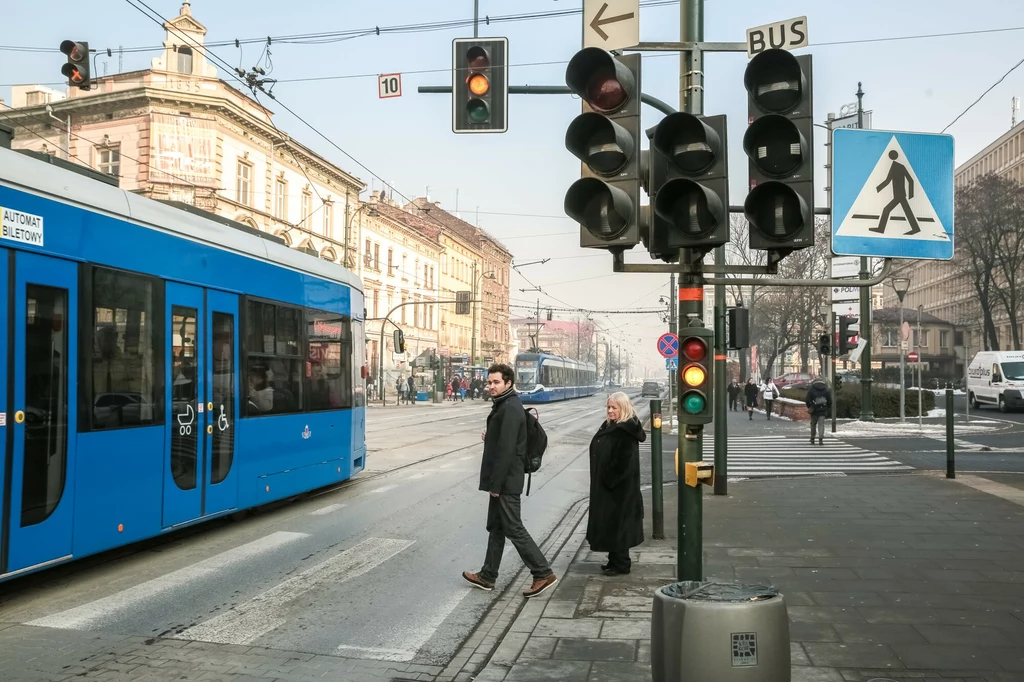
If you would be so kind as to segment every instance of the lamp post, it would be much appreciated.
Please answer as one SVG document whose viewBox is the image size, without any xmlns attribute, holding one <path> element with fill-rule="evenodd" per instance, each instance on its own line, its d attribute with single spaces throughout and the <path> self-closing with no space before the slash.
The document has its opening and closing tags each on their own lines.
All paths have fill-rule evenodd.
<svg viewBox="0 0 1024 682">
<path fill-rule="evenodd" d="M 349 214 L 346 218 L 344 234 L 343 259 L 343 267 L 349 268 L 348 258 L 351 224 L 356 215 L 369 208 L 367 215 L 372 217 L 378 215 L 375 204 L 371 203 L 363 203 L 354 211 Z"/>
<path fill-rule="evenodd" d="M 477 297 L 477 287 L 483 278 L 492 280 L 496 279 L 494 271 L 492 271 L 476 275 L 476 263 L 474 260 L 473 265 L 473 272 L 472 309 L 471 307 L 472 321 L 471 354 L 471 366 L 477 366 L 476 350 L 477 346 L 476 303 Z"/>
<path fill-rule="evenodd" d="M 918 388 L 918 396 L 919 402 L 918 406 L 919 420 L 919 429 L 923 429 L 923 419 L 922 415 L 923 409 L 922 396 L 923 392 L 922 387 L 923 382 L 922 359 L 922 327 L 921 325 L 922 321 L 923 305 L 919 304 L 917 309 L 918 315 L 918 333 L 917 344 Z"/>
<path fill-rule="evenodd" d="M 893 288 L 898 298 L 900 311 L 900 344 L 899 348 L 900 364 L 900 415 L 901 423 L 905 423 L 905 355 L 903 347 L 902 331 L 904 322 L 904 315 L 903 302 L 910 285 L 910 279 L 906 277 L 893 277 L 890 281 Z"/>
</svg>

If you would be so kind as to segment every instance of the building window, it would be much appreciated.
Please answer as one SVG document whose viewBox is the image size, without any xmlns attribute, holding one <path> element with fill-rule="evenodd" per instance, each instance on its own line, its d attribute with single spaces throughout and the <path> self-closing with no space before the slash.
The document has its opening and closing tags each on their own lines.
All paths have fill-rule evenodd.
<svg viewBox="0 0 1024 682">
<path fill-rule="evenodd" d="M 307 191 L 303 191 L 301 199 L 300 214 L 300 224 L 304 224 L 311 212 L 312 208 L 312 197 L 311 193 Z"/>
<path fill-rule="evenodd" d="M 287 216 L 287 182 L 282 179 L 278 179 L 275 184 L 275 216 L 280 220 L 286 220 Z"/>
<path fill-rule="evenodd" d="M 432 288 L 430 277 L 430 267 L 428 263 L 424 263 L 423 277 L 424 283 L 424 288 L 428 289 Z"/>
<path fill-rule="evenodd" d="M 373 292 L 372 300 L 373 304 L 373 317 L 377 319 L 380 315 L 379 306 L 380 300 L 380 291 L 376 288 Z"/>
<path fill-rule="evenodd" d="M 896 347 L 898 344 L 897 338 L 899 333 L 895 330 L 885 330 L 882 341 L 882 347 Z"/>
<path fill-rule="evenodd" d="M 433 329 L 433 305 L 428 303 L 427 308 L 427 323 L 426 327 L 429 331 Z"/>
<path fill-rule="evenodd" d="M 368 269 L 372 267 L 372 255 L 371 240 L 367 239 L 366 238 L 364 248 L 364 268 Z"/>
<path fill-rule="evenodd" d="M 940 337 L 940 347 L 943 349 L 947 349 L 949 346 L 949 332 L 944 330 L 939 331 Z"/>
<path fill-rule="evenodd" d="M 323 234 L 328 237 L 331 237 L 333 233 L 333 203 L 329 202 L 325 202 L 323 207 L 324 213 L 323 230 Z"/>
<path fill-rule="evenodd" d="M 405 325 L 407 322 L 407 310 L 408 306 L 404 305 L 407 303 L 407 299 L 403 294 L 401 301 L 402 306 L 400 310 L 400 314 L 401 324 Z"/>
<path fill-rule="evenodd" d="M 177 47 L 177 72 L 183 74 L 193 74 L 193 69 L 194 57 L 192 49 L 188 47 Z"/>
<path fill-rule="evenodd" d="M 394 252 L 393 248 L 388 248 L 388 259 L 387 263 L 388 265 L 388 276 L 393 276 L 394 260 Z"/>
<path fill-rule="evenodd" d="M 419 276 L 420 272 L 419 267 L 419 259 L 416 259 L 413 272 L 414 278 L 414 286 L 419 288 L 420 284 L 420 280 Z"/>
<path fill-rule="evenodd" d="M 119 177 L 120 173 L 120 156 L 119 147 L 111 147 L 99 148 L 97 151 L 97 167 L 101 172 L 114 177 Z"/>
<path fill-rule="evenodd" d="M 238 203 L 248 206 L 251 206 L 251 185 L 252 167 L 247 163 L 240 160 L 237 163 L 236 188 L 236 199 Z"/>
<path fill-rule="evenodd" d="M 921 330 L 920 335 L 920 341 L 919 338 L 919 334 L 917 329 L 914 329 L 913 332 L 912 345 L 915 347 L 919 346 L 926 347 L 928 344 L 928 330 Z"/>
<path fill-rule="evenodd" d="M 408 281 L 408 265 L 407 267 L 408 255 L 403 252 L 401 263 L 401 275 L 403 281 Z"/>
<path fill-rule="evenodd" d="M 442 273 L 447 275 L 448 271 L 448 263 L 447 254 L 442 254 L 441 259 Z"/>
<path fill-rule="evenodd" d="M 380 243 L 374 243 L 374 256 L 373 260 L 374 264 L 374 269 L 378 272 L 380 272 Z"/>
</svg>

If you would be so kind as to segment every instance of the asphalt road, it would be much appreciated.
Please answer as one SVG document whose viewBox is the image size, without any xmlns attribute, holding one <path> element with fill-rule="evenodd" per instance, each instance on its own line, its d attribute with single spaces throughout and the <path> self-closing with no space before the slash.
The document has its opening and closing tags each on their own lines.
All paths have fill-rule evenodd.
<svg viewBox="0 0 1024 682">
<path fill-rule="evenodd" d="M 371 408 L 368 417 L 368 470 L 344 487 L 256 513 L 241 520 L 217 522 L 159 542 L 90 559 L 0 586 L 0 623 L 20 623 L 87 632 L 172 637 L 221 644 L 248 645 L 366 659 L 445 665 L 522 564 L 509 544 L 498 587 L 492 594 L 473 590 L 460 579 L 461 570 L 478 570 L 485 550 L 486 495 L 478 490 L 480 435 L 490 403 L 467 403 Z M 541 420 L 550 438 L 543 469 L 533 477 L 531 497 L 523 497 L 524 521 L 539 543 L 557 527 L 574 503 L 588 494 L 587 444 L 604 417 L 604 393 L 593 397 L 540 407 Z"/>
</svg>

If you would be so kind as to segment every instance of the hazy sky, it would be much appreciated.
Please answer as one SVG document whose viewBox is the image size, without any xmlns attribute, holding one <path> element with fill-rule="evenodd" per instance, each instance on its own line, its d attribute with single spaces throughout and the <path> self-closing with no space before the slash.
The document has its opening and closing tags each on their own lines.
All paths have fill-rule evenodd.
<svg viewBox="0 0 1024 682">
<path fill-rule="evenodd" d="M 417 85 L 450 85 L 451 39 L 473 35 L 469 27 L 453 30 L 372 35 L 326 44 L 290 44 L 276 39 L 270 48 L 276 79 L 339 77 L 329 80 L 278 83 L 274 94 L 369 169 L 362 168 L 271 102 L 278 126 L 379 190 L 382 178 L 408 198 L 428 193 L 446 209 L 458 211 L 505 242 L 519 263 L 550 257 L 548 264 L 525 267 L 522 272 L 544 291 L 540 304 L 605 311 L 654 306 L 668 289 L 666 275 L 611 274 L 610 256 L 578 247 L 578 227 L 561 212 L 565 190 L 578 175 L 579 164 L 563 147 L 565 128 L 579 111 L 579 101 L 567 96 L 511 96 L 508 133 L 495 135 L 451 134 L 450 96 L 416 94 Z M 1024 5 L 1000 0 L 863 0 L 839 3 L 741 0 L 706 0 L 706 40 L 743 41 L 748 27 L 806 14 L 814 64 L 815 120 L 853 101 L 859 80 L 876 129 L 939 132 L 1021 59 Z M 208 27 L 207 41 L 364 29 L 472 18 L 472 2 L 406 0 L 311 2 L 194 0 L 193 15 Z M 159 46 L 164 31 L 123 0 L 92 0 L 85 15 L 80 3 L 44 0 L 33 3 L 7 3 L 0 27 L 0 45 L 55 47 L 65 38 L 88 40 L 93 50 L 115 49 L 113 58 L 101 57 L 98 73 L 118 71 L 117 47 Z M 564 65 L 580 45 L 581 15 L 481 26 L 481 35 L 509 37 L 512 84 L 564 84 Z M 746 122 L 746 94 L 741 83 L 746 54 L 711 54 L 706 60 L 706 113 L 729 115 L 732 204 L 742 203 L 747 174 L 740 142 Z M 947 132 L 954 134 L 958 165 L 1010 127 L 1010 97 L 1024 94 L 1024 66 L 1011 74 Z M 12 83 L 60 83 L 63 54 L 0 51 L 0 96 L 9 101 Z M 654 343 L 663 326 L 656 315 L 597 315 L 598 324 L 633 349 L 638 363 L 663 368 Z M 678 101 L 678 56 L 649 54 L 643 61 L 643 90 L 675 105 Z M 678 7 L 671 5 L 641 9 L 641 40 L 678 40 Z M 580 0 L 480 0 L 481 16 L 580 8 Z M 212 50 L 229 63 L 251 68 L 261 56 L 263 45 L 229 46 Z M 403 72 L 403 97 L 378 100 L 376 73 Z M 815 159 L 819 200 L 824 203 L 825 134 L 817 128 Z M 515 275 L 512 282 L 512 305 L 533 305 L 538 293 L 519 291 L 534 286 Z M 1010 28 L 1004 32 L 845 44 L 850 41 Z M 124 71 L 146 68 L 159 50 L 124 54 Z M 165 18 L 178 15 L 180 1 L 145 0 Z M 655 125 L 661 114 L 646 108 L 643 126 Z M 647 254 L 638 247 L 626 259 L 647 261 Z"/>
</svg>

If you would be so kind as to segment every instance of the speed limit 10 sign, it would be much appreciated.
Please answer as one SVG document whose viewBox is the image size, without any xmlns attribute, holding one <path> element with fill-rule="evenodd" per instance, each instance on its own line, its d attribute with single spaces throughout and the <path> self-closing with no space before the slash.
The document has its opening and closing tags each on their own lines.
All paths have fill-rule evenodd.
<svg viewBox="0 0 1024 682">
<path fill-rule="evenodd" d="M 401 88 L 401 74 L 396 73 L 394 74 L 384 74 L 379 76 L 379 98 L 387 98 L 400 97 L 402 93 Z"/>
</svg>

